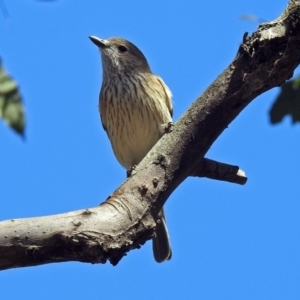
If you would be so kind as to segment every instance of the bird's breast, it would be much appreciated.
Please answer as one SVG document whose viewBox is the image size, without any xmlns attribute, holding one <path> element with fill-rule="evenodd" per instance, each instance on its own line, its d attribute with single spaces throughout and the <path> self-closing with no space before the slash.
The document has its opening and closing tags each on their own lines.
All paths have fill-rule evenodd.
<svg viewBox="0 0 300 300">
<path fill-rule="evenodd" d="M 101 120 L 106 130 L 112 145 L 115 154 L 120 163 L 127 169 L 139 163 L 160 138 L 164 131 L 164 124 L 171 122 L 171 116 L 165 101 L 165 93 L 162 87 L 151 81 L 151 77 L 139 76 L 119 76 L 110 81 L 106 79 L 103 83 L 100 94 L 100 101 L 99 106 L 100 110 Z"/>
</svg>

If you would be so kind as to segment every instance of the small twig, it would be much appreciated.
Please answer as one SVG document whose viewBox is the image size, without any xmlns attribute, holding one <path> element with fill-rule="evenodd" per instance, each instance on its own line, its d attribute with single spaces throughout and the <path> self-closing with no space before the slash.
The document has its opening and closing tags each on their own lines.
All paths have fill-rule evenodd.
<svg viewBox="0 0 300 300">
<path fill-rule="evenodd" d="M 225 181 L 242 185 L 244 185 L 247 181 L 246 173 L 237 166 L 230 165 L 225 163 L 218 162 L 210 159 L 204 158 L 200 164 L 194 169 L 192 174 L 189 176 L 202 177 L 206 177 L 212 179 L 218 180 Z"/>
</svg>

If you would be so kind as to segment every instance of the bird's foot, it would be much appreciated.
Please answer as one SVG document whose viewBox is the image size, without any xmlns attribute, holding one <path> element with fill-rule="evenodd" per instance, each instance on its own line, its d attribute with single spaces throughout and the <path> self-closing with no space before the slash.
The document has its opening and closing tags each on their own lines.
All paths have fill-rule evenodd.
<svg viewBox="0 0 300 300">
<path fill-rule="evenodd" d="M 173 122 L 169 122 L 166 124 L 164 124 L 164 131 L 165 133 L 169 133 L 172 132 L 172 131 L 174 127 L 174 123 Z"/>
<path fill-rule="evenodd" d="M 133 175 L 133 173 L 136 167 L 136 165 L 131 166 L 127 171 L 126 170 L 127 178 L 128 178 Z"/>
</svg>

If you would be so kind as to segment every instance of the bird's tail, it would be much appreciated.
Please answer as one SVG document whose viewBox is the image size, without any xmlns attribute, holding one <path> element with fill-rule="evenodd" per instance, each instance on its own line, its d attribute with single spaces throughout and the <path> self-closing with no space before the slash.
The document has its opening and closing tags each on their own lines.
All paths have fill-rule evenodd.
<svg viewBox="0 0 300 300">
<path fill-rule="evenodd" d="M 155 235 L 152 240 L 153 248 L 153 252 L 155 260 L 159 263 L 171 259 L 172 253 L 169 237 L 168 231 L 165 218 L 164 212 L 163 208 L 159 213 L 157 221 L 156 230 Z"/>
</svg>

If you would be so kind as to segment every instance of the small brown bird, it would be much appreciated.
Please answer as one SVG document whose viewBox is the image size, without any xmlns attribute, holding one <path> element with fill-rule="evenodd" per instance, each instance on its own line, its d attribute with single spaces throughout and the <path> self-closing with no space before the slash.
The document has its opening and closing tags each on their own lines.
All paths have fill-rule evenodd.
<svg viewBox="0 0 300 300">
<path fill-rule="evenodd" d="M 161 137 L 164 133 L 165 125 L 172 121 L 172 109 L 171 92 L 164 82 L 161 78 L 153 74 L 145 57 L 141 51 L 132 43 L 122 38 L 112 38 L 105 40 L 94 36 L 90 36 L 91 41 L 100 49 L 102 59 L 103 73 L 103 80 L 99 100 L 99 105 L 100 115 L 103 126 L 109 137 L 115 155 L 122 166 L 129 170 L 141 161 Z M 171 248 L 163 208 L 158 217 L 155 236 L 153 239 L 153 249 L 154 257 L 157 262 L 162 262 L 171 258 Z"/>
</svg>

